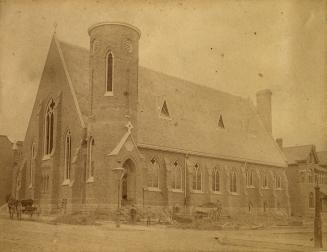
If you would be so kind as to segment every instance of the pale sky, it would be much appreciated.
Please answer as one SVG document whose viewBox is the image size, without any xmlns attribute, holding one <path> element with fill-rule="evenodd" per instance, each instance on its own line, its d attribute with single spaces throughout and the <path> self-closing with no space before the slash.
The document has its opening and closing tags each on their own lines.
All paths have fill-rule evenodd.
<svg viewBox="0 0 327 252">
<path fill-rule="evenodd" d="M 61 40 L 88 48 L 89 40 L 87 29 L 94 23 L 105 21 L 119 21 L 126 22 L 138 27 L 142 33 L 140 40 L 140 65 L 230 93 L 251 98 L 255 103 L 255 94 L 258 90 L 268 88 L 273 92 L 273 136 L 284 138 L 284 145 L 315 144 L 319 150 L 327 150 L 327 99 L 326 38 L 327 24 L 326 1 L 253 0 L 209 1 L 149 1 L 144 0 L 122 1 L 97 0 L 79 1 L 0 0 L 0 134 L 8 135 L 12 140 L 23 140 L 46 58 L 55 23 L 57 23 L 57 35 Z"/>
</svg>

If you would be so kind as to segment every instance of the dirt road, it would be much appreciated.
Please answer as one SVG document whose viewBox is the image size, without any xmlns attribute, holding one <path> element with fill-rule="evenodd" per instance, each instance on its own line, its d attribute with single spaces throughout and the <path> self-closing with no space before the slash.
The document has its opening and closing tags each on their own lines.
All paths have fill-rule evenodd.
<svg viewBox="0 0 327 252">
<path fill-rule="evenodd" d="M 158 226 L 146 227 L 142 226 L 122 225 L 118 230 L 112 222 L 106 222 L 93 226 L 81 226 L 61 224 L 57 225 L 26 220 L 20 221 L 4 218 L 0 218 L 0 251 L 58 251 L 62 252 L 67 251 L 177 251 L 291 251 L 312 251 L 310 238 L 311 234 L 304 230 L 291 232 L 282 230 L 210 231 L 185 230 L 170 228 L 163 226 Z M 275 243 L 275 237 L 282 243 Z"/>
</svg>

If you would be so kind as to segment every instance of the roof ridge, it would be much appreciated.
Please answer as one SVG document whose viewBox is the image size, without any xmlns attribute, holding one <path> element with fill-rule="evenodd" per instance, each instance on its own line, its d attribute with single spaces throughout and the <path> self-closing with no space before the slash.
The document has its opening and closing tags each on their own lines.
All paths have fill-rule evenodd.
<svg viewBox="0 0 327 252">
<path fill-rule="evenodd" d="M 139 68 L 142 68 L 146 70 L 147 71 L 151 71 L 167 77 L 173 78 L 180 81 L 186 82 L 193 85 L 201 88 L 205 88 L 209 90 L 215 91 L 225 95 L 234 96 L 232 97 L 238 98 L 242 100 L 247 101 L 248 99 L 248 97 L 237 95 L 209 86 L 204 85 L 200 83 L 194 82 L 190 80 L 184 79 L 181 77 L 169 74 L 161 71 L 146 67 L 146 66 L 139 65 Z M 74 47 L 78 49 L 84 50 L 89 53 L 89 49 L 82 46 L 70 43 L 60 39 L 56 36 L 56 40 L 61 44 L 68 45 L 66 46 Z"/>
<path fill-rule="evenodd" d="M 56 40 L 61 44 L 68 45 L 66 46 L 74 47 L 78 49 L 85 50 L 87 52 L 89 52 L 89 49 L 85 47 L 79 45 L 73 44 L 69 42 L 62 40 L 56 36 Z"/>
<path fill-rule="evenodd" d="M 173 78 L 179 81 L 186 82 L 186 83 L 191 84 L 200 88 L 204 88 L 210 90 L 221 93 L 221 94 L 235 97 L 245 101 L 247 101 L 249 97 L 246 97 L 238 95 L 233 94 L 210 86 L 203 85 L 199 83 L 194 82 L 186 79 L 184 79 L 181 77 L 180 77 L 173 75 L 157 70 L 152 69 L 144 66 L 139 65 L 139 68 L 142 68 L 146 70 L 147 71 L 151 71 L 158 74 L 163 75 L 167 77 Z"/>
</svg>

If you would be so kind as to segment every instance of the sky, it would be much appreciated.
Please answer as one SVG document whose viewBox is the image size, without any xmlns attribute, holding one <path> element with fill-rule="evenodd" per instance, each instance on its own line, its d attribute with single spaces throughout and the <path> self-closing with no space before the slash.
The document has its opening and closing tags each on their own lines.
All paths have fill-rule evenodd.
<svg viewBox="0 0 327 252">
<path fill-rule="evenodd" d="M 327 150 L 327 71 L 326 67 L 327 49 L 326 37 L 327 25 L 327 4 L 325 0 L 298 0 L 228 0 L 215 1 L 211 0 L 167 1 L 134 0 L 118 1 L 88 0 L 90 1 L 74 0 L 67 1 L 61 0 L 0 0 L 0 134 L 8 135 L 11 140 L 24 140 L 25 134 L 55 25 L 57 35 L 61 40 L 84 47 L 89 49 L 89 37 L 86 30 L 94 23 L 105 21 L 118 21 L 130 23 L 141 30 L 139 50 L 139 59 L 140 65 L 203 85 L 218 89 L 233 94 L 251 98 L 255 104 L 255 95 L 258 90 L 269 88 L 272 92 L 273 136 L 283 138 L 285 146 L 315 144 L 318 150 Z"/>
</svg>

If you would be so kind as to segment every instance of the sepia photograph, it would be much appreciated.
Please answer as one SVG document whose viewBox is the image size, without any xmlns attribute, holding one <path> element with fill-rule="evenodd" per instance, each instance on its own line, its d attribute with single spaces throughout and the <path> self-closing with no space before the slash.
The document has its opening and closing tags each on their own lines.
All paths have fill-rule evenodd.
<svg viewBox="0 0 327 252">
<path fill-rule="evenodd" d="M 223 251 L 234 252 L 327 251 L 327 0 L 42 0 L 0 0 L 0 252 L 37 252 L 91 252 L 95 251 L 178 252 Z"/>
</svg>

